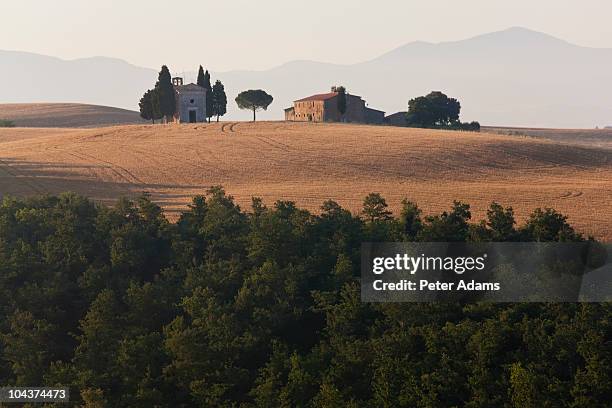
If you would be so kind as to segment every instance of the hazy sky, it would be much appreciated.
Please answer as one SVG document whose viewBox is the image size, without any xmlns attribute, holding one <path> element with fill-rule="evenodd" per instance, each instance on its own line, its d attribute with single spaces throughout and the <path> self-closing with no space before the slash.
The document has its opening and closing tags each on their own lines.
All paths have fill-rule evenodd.
<svg viewBox="0 0 612 408">
<path fill-rule="evenodd" d="M 120 58 L 135 64 L 155 68 L 165 62 L 178 71 L 195 69 L 200 63 L 213 70 L 250 69 L 265 69 L 294 59 L 304 59 L 340 63 L 351 63 L 370 59 L 407 42 L 418 40 L 435 42 L 460 39 L 513 26 L 521 26 L 550 34 L 580 45 L 612 48 L 612 0 L 368 0 L 218 0 L 214 1 L 202 0 L 19 0 L 1 2 L 0 49 L 35 52 L 69 59 L 101 55 Z"/>
</svg>

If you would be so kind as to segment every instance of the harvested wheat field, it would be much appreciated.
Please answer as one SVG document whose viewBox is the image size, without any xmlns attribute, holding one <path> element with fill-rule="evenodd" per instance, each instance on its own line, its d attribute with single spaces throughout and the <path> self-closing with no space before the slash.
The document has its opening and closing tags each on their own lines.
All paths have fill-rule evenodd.
<svg viewBox="0 0 612 408">
<path fill-rule="evenodd" d="M 541 138 L 561 142 L 587 146 L 592 147 L 603 147 L 612 149 L 612 128 L 592 129 L 562 129 L 540 128 L 492 127 L 483 127 L 480 131 L 523 137 Z"/>
<path fill-rule="evenodd" d="M 108 204 L 122 195 L 133 196 L 146 191 L 173 217 L 188 204 L 193 195 L 200 194 L 213 185 L 222 185 L 243 206 L 248 206 L 252 196 L 262 196 L 269 205 L 276 199 L 294 200 L 301 206 L 316 211 L 324 200 L 333 199 L 355 212 L 359 211 L 363 197 L 370 192 L 381 192 L 395 211 L 404 197 L 417 202 L 428 213 L 444 211 L 456 199 L 470 203 L 475 219 L 482 218 L 491 201 L 514 207 L 520 221 L 535 207 L 552 207 L 566 214 L 579 231 L 607 240 L 612 239 L 612 150 L 599 147 L 576 146 L 540 139 L 481 133 L 469 133 L 372 126 L 273 122 L 247 123 L 240 122 L 187 125 L 138 125 L 92 129 L 0 129 L 0 193 L 14 195 L 74 191 Z"/>
<path fill-rule="evenodd" d="M 24 127 L 93 127 L 126 124 L 146 123 L 140 117 L 139 112 L 107 106 L 71 103 L 21 103 L 19 104 L 0 104 L 0 119 L 12 120 L 17 126 Z"/>
</svg>

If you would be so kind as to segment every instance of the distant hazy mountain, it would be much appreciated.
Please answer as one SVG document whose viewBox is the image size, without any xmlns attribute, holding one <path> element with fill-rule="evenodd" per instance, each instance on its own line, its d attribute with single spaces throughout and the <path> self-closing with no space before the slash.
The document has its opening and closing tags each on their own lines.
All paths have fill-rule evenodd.
<svg viewBox="0 0 612 408">
<path fill-rule="evenodd" d="M 230 103 L 227 119 L 249 119 L 249 113 L 237 112 L 233 99 L 239 91 L 251 88 L 264 88 L 275 97 L 274 102 L 259 118 L 282 119 L 284 108 L 291 105 L 291 101 L 314 93 L 325 92 L 332 84 L 344 84 L 351 93 L 361 95 L 371 106 L 391 113 L 406 109 L 408 99 L 435 90 L 440 90 L 461 100 L 464 120 L 478 120 L 485 124 L 513 126 L 590 127 L 612 124 L 612 49 L 597 49 L 577 46 L 547 35 L 521 28 L 513 28 L 460 41 L 439 43 L 412 42 L 372 60 L 352 65 L 341 65 L 304 61 L 294 61 L 266 71 L 234 71 L 211 74 L 224 82 Z M 37 102 L 52 101 L 93 103 L 135 109 L 142 92 L 155 83 L 156 70 L 137 67 L 120 60 L 98 57 L 68 61 L 27 53 L 0 51 L 0 102 Z"/>
<path fill-rule="evenodd" d="M 29 53 L 10 51 L 0 51 L 0 103 L 61 102 L 73 102 L 112 106 L 135 110 L 143 91 L 155 84 L 157 74 L 155 70 L 137 67 L 118 59 L 102 57 L 94 57 L 67 61 L 58 58 Z"/>
</svg>

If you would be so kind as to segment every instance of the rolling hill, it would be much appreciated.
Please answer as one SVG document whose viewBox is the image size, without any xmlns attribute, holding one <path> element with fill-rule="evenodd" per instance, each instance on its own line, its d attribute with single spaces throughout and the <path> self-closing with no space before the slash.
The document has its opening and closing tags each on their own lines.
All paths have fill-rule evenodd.
<svg viewBox="0 0 612 408">
<path fill-rule="evenodd" d="M 327 90 L 333 84 L 344 84 L 351 93 L 363 96 L 370 106 L 390 112 L 405 110 L 409 99 L 433 90 L 441 90 L 461 99 L 464 120 L 477 120 L 488 125 L 567 128 L 591 128 L 612 124 L 612 50 L 581 47 L 542 33 L 516 27 L 464 40 L 440 43 L 412 42 L 367 61 L 355 64 L 333 64 L 309 61 L 294 61 L 263 71 L 212 72 L 213 79 L 221 79 L 225 84 L 229 102 L 227 120 L 249 119 L 249 113 L 238 111 L 233 100 L 239 91 L 260 87 L 267 90 L 276 98 L 268 111 L 259 115 L 263 119 L 282 119 L 283 110 L 295 99 Z M 52 57 L 12 51 L 0 51 L 0 102 L 81 102 L 135 109 L 141 94 L 155 83 L 158 69 L 141 68 L 113 58 L 97 57 L 67 61 Z M 186 79 L 193 80 L 196 73 L 189 73 Z M 172 70 L 173 61 L 167 62 Z"/>
<path fill-rule="evenodd" d="M 95 127 L 112 125 L 144 123 L 138 112 L 117 108 L 105 106 L 83 104 L 65 103 L 27 103 L 22 104 L 0 104 L 0 119 L 7 119 L 13 121 L 18 127 Z"/>
<path fill-rule="evenodd" d="M 605 239 L 612 239 L 612 149 L 582 146 L 536 138 L 482 133 L 468 133 L 374 126 L 272 122 L 259 123 L 227 122 L 194 125 L 138 125 L 88 129 L 0 129 L 0 193 L 17 196 L 75 191 L 105 203 L 111 203 L 122 195 L 134 196 L 146 191 L 173 216 L 190 202 L 191 197 L 214 185 L 222 185 L 243 206 L 249 207 L 252 196 L 261 196 L 269 206 L 277 199 L 294 200 L 301 206 L 316 211 L 325 200 L 333 199 L 355 212 L 360 210 L 363 197 L 370 192 L 381 192 L 394 210 L 398 210 L 402 199 L 406 197 L 418 203 L 426 213 L 439 212 L 449 208 L 453 200 L 461 200 L 472 205 L 474 218 L 481 219 L 492 200 L 514 208 L 521 221 L 536 207 L 552 207 L 569 216 L 569 221 L 581 231 Z"/>
<path fill-rule="evenodd" d="M 599 147 L 612 149 L 612 128 L 598 129 L 563 129 L 508 127 L 483 127 L 480 131 L 485 132 L 509 135 L 513 136 L 541 138 L 554 141 L 590 147 Z"/>
</svg>

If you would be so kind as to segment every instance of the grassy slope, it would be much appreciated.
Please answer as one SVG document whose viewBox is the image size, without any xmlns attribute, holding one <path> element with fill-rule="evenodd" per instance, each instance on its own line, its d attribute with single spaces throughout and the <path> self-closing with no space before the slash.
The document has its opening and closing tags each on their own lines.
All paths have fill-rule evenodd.
<svg viewBox="0 0 612 408">
<path fill-rule="evenodd" d="M 27 127 L 89 127 L 125 124 L 143 123 L 138 112 L 117 108 L 105 106 L 68 103 L 27 103 L 23 104 L 0 104 L 0 119 L 10 119 L 18 126 Z"/>
</svg>

